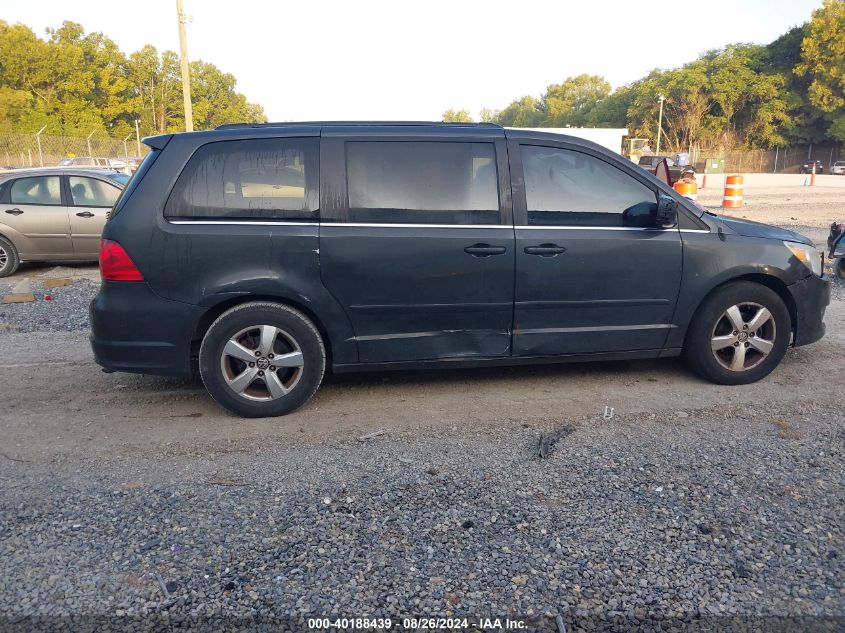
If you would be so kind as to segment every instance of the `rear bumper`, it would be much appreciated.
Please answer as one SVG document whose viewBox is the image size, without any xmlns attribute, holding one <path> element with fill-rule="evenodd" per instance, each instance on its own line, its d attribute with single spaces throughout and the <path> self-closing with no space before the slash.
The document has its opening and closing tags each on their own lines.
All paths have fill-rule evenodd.
<svg viewBox="0 0 845 633">
<path fill-rule="evenodd" d="M 828 276 L 818 277 L 814 275 L 797 282 L 788 287 L 796 306 L 797 323 L 794 341 L 795 346 L 806 345 L 817 341 L 823 337 L 825 333 L 824 314 L 827 306 L 830 302 L 831 288 L 832 283 Z"/>
<path fill-rule="evenodd" d="M 89 308 L 92 333 L 90 339 L 96 362 L 109 370 L 175 376 L 188 376 L 191 372 L 190 346 L 194 328 L 202 309 L 195 306 L 162 298 L 151 290 L 146 282 L 103 282 L 101 289 Z"/>
</svg>

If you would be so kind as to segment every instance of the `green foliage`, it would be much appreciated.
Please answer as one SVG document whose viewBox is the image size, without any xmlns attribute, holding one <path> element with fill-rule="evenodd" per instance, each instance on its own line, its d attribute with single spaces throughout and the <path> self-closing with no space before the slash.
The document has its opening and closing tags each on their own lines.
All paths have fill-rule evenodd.
<svg viewBox="0 0 845 633">
<path fill-rule="evenodd" d="M 807 92 L 809 103 L 826 116 L 817 117 L 823 125 L 827 125 L 828 134 L 838 140 L 845 140 L 845 77 L 845 3 L 841 0 L 825 0 L 822 7 L 813 12 L 811 21 L 807 26 L 801 46 L 801 61 L 795 68 L 796 74 L 810 80 Z"/>
<path fill-rule="evenodd" d="M 536 98 L 529 96 L 525 96 L 518 100 L 511 103 L 499 113 L 497 120 L 498 123 L 504 126 L 517 127 L 537 127 L 541 125 L 543 120 L 543 113 L 540 108 L 541 102 Z"/>
<path fill-rule="evenodd" d="M 492 123 L 497 121 L 499 115 L 499 111 L 488 108 L 484 108 L 479 113 L 481 122 Z"/>
<path fill-rule="evenodd" d="M 541 99 L 527 96 L 511 103 L 493 119 L 503 125 L 521 127 L 627 127 L 631 136 L 656 139 L 661 94 L 664 98 L 662 146 L 677 151 L 694 144 L 718 145 L 724 148 L 770 148 L 782 144 L 814 143 L 830 139 L 845 140 L 845 0 L 824 0 L 824 5 L 814 13 L 809 24 L 793 28 L 767 46 L 735 44 L 706 52 L 694 61 L 670 70 L 655 70 L 637 81 L 613 91 L 602 77 L 582 74 L 549 86 Z"/>
<path fill-rule="evenodd" d="M 544 114 L 543 125 L 550 127 L 581 127 L 588 123 L 590 113 L 599 103 L 611 94 L 611 86 L 604 78 L 593 75 L 582 74 L 577 76 L 568 78 L 561 83 L 549 85 L 542 101 L 541 109 Z"/>
<path fill-rule="evenodd" d="M 58 29 L 48 29 L 46 40 L 37 37 L 32 30 L 22 24 L 10 25 L 0 20 L 0 130 L 34 132 L 46 125 L 48 134 L 87 135 L 92 132 L 122 138 L 133 132 L 135 120 L 140 120 L 141 133 L 150 134 L 184 130 L 184 117 L 178 54 L 171 51 L 160 52 L 148 45 L 127 57 L 112 40 L 101 33 L 85 34 L 83 27 L 75 22 L 64 22 Z M 235 78 L 211 65 L 197 60 L 191 64 L 194 123 L 196 129 L 206 129 L 227 121 L 265 121 L 264 111 L 235 90 Z"/>
<path fill-rule="evenodd" d="M 474 122 L 469 112 L 465 109 L 457 110 L 450 109 L 443 113 L 443 122 L 469 123 Z"/>
</svg>

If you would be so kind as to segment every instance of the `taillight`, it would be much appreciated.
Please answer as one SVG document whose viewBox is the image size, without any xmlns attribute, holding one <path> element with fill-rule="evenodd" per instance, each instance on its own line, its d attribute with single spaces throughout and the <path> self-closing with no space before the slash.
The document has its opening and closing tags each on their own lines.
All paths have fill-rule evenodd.
<svg viewBox="0 0 845 633">
<path fill-rule="evenodd" d="M 114 281 L 143 281 L 143 276 L 124 248 L 119 243 L 106 239 L 102 239 L 100 244 L 99 261 L 101 276 L 103 280 Z"/>
</svg>

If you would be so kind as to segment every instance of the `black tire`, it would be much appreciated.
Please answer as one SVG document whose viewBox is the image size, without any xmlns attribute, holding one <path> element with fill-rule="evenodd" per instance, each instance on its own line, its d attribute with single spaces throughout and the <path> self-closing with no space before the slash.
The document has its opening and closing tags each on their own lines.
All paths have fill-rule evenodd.
<svg viewBox="0 0 845 633">
<path fill-rule="evenodd" d="M 743 281 L 727 284 L 714 291 L 699 307 L 690 324 L 683 351 L 683 355 L 687 363 L 696 373 L 717 384 L 735 385 L 752 383 L 765 377 L 779 364 L 785 354 L 791 340 L 791 319 L 788 309 L 778 294 L 766 286 L 752 282 Z M 745 326 L 734 329 L 735 320 L 728 317 L 728 310 L 736 306 L 740 312 L 731 311 L 734 316 L 742 316 L 741 320 L 755 326 L 754 318 L 762 307 L 769 311 L 770 319 L 761 324 L 759 332 L 748 330 Z M 769 348 L 767 355 L 756 348 Z M 746 351 L 738 350 L 741 345 Z"/>
<path fill-rule="evenodd" d="M 205 387 L 214 400 L 223 407 L 242 417 L 273 417 L 287 414 L 306 403 L 313 395 L 321 383 L 326 364 L 325 348 L 318 330 L 302 313 L 286 305 L 269 302 L 252 302 L 233 307 L 216 319 L 204 336 L 199 353 L 199 369 Z M 279 329 L 272 335 L 273 345 L 268 348 L 264 343 L 263 325 Z M 244 350 L 257 355 L 250 367 Z M 285 357 L 284 367 L 272 366 L 274 356 L 277 361 Z M 273 375 L 276 395 L 272 393 L 270 379 Z M 226 347 L 234 338 L 240 346 Z M 224 353 L 226 349 L 235 350 L 234 354 Z M 288 363 L 301 362 L 301 368 Z M 290 389 L 280 396 L 281 389 Z M 247 385 L 240 392 L 235 389 Z M 263 353 L 268 349 L 274 350 L 268 354 Z"/>
<path fill-rule="evenodd" d="M 0 235 L 0 278 L 6 277 L 14 273 L 18 268 L 20 264 L 20 259 L 17 250 L 10 240 Z"/>
<path fill-rule="evenodd" d="M 845 280 L 845 257 L 841 257 L 834 260 L 832 264 L 833 271 L 838 278 Z"/>
</svg>

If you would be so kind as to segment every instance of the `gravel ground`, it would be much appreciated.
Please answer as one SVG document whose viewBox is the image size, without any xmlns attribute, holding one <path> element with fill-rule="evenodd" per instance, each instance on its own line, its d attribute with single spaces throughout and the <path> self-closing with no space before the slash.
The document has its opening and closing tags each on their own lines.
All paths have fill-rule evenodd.
<svg viewBox="0 0 845 633">
<path fill-rule="evenodd" d="M 842 319 L 828 319 L 829 336 L 818 345 L 791 351 L 789 362 L 756 390 L 759 397 L 699 383 L 664 362 L 614 370 L 606 364 L 583 366 L 583 371 L 549 368 L 450 373 L 444 381 L 407 374 L 331 379 L 308 409 L 281 421 L 232 421 L 197 390 L 144 377 L 100 374 L 91 363 L 82 333 L 59 333 L 88 329 L 87 305 L 98 289 L 95 272 L 79 269 L 72 285 L 49 290 L 53 301 L 43 301 L 42 273 L 31 275 L 35 303 L 0 305 L 0 350 L 9 364 L 0 398 L 0 526 L 0 632 L 44 630 L 307 630 L 309 616 L 391 617 L 396 629 L 432 630 L 432 626 L 403 627 L 402 616 L 464 617 L 477 630 L 482 617 L 521 618 L 531 630 L 558 631 L 557 614 L 567 630 L 818 630 L 845 631 L 845 423 L 834 357 L 842 357 Z M 60 353 L 54 367 L 40 369 L 15 332 L 47 331 Z M 826 233 L 822 224 L 791 224 L 780 222 L 819 241 Z M 571 412 L 601 409 L 606 401 L 620 410 L 611 420 Z M 353 432 L 383 424 L 388 433 L 360 443 Z M 346 431 L 311 435 L 317 416 Z M 833 302 L 845 301 L 845 281 L 833 287 Z M 537 457 L 539 439 L 552 450 L 545 460 Z M 63 403 L 65 413 L 52 420 L 55 403 Z M 453 398 L 462 402 L 463 418 L 454 411 Z M 752 208 L 749 219 L 767 220 Z"/>
<path fill-rule="evenodd" d="M 842 520 L 845 501 L 845 418 L 840 409 L 804 404 L 783 409 L 721 407 L 610 419 L 587 419 L 557 427 L 559 439 L 546 459 L 537 458 L 538 430 L 527 428 L 490 438 L 454 438 L 397 444 L 384 435 L 368 442 L 185 460 L 119 460 L 77 465 L 57 476 L 53 468 L 1 462 L 0 611 L 26 628 L 67 615 L 115 616 L 123 626 L 146 629 L 157 623 L 243 623 L 257 617 L 305 629 L 308 616 L 386 617 L 421 616 L 521 616 L 539 630 L 556 630 L 553 615 L 560 614 L 570 630 L 690 630 L 692 625 L 737 628 L 739 615 L 767 631 L 791 617 L 800 630 L 840 630 L 845 621 L 845 545 Z"/>
<path fill-rule="evenodd" d="M 54 288 L 45 289 L 41 280 L 31 279 L 31 286 L 35 301 L 26 303 L 0 304 L 0 334 L 7 332 L 64 331 L 86 330 L 89 328 L 88 307 L 98 290 L 100 284 L 86 279 L 75 280 L 71 285 Z M 0 288 L 0 295 L 10 292 L 12 287 L 8 284 L 3 284 Z"/>
</svg>

